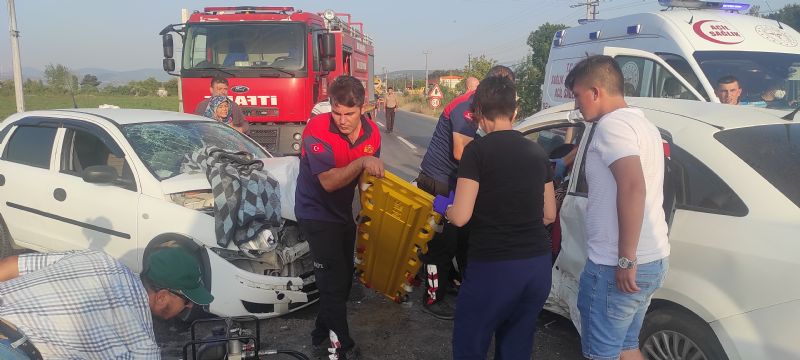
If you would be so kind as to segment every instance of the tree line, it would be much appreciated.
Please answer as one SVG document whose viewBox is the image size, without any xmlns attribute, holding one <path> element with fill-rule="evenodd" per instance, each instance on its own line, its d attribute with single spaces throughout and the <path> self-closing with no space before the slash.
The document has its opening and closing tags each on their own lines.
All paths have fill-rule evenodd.
<svg viewBox="0 0 800 360">
<path fill-rule="evenodd" d="M 61 64 L 47 64 L 43 72 L 44 79 L 26 79 L 23 83 L 23 92 L 28 95 L 52 95 L 75 94 L 96 94 L 142 96 L 156 96 L 159 89 L 164 88 L 171 97 L 177 95 L 178 87 L 178 79 L 174 78 L 164 82 L 159 81 L 152 77 L 139 81 L 131 81 L 126 85 L 103 84 L 94 74 L 85 74 L 79 82 L 77 76 L 67 67 Z M 10 96 L 14 94 L 14 80 L 0 80 L 0 96 Z"/>
</svg>

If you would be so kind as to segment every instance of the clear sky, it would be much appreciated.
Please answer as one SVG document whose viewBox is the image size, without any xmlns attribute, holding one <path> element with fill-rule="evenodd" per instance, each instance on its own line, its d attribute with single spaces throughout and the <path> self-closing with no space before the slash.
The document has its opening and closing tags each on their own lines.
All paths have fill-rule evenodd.
<svg viewBox="0 0 800 360">
<path fill-rule="evenodd" d="M 328 8 L 353 15 L 353 19 L 364 23 L 365 32 L 375 40 L 376 72 L 413 69 L 425 69 L 424 51 L 428 51 L 428 69 L 463 68 L 469 56 L 485 55 L 507 65 L 516 63 L 529 51 L 525 42 L 529 33 L 545 22 L 575 25 L 579 18 L 585 17 L 585 6 L 570 7 L 579 4 L 578 0 L 385 0 L 297 1 L 246 1 L 233 3 L 229 1 L 143 0 L 16 0 L 16 15 L 21 45 L 23 66 L 41 69 L 49 63 L 65 65 L 73 69 L 88 68 L 101 68 L 113 70 L 130 70 L 161 67 L 161 43 L 158 33 L 167 24 L 180 22 L 180 9 L 200 10 L 204 6 L 260 5 L 291 6 L 309 12 L 321 12 Z M 657 0 L 600 0 L 599 18 L 609 18 L 629 14 L 660 9 Z M 3 0 L 0 27 L 0 72 L 6 76 L 11 71 L 11 55 L 7 1 Z M 794 0 L 768 0 L 753 0 L 764 12 L 770 8 L 777 10 Z"/>
</svg>

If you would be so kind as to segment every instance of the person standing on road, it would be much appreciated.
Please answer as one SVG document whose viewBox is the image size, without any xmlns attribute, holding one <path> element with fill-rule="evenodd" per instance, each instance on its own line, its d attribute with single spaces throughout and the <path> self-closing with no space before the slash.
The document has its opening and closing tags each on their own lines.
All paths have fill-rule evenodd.
<svg viewBox="0 0 800 360">
<path fill-rule="evenodd" d="M 453 205 L 442 195 L 436 196 L 436 207 L 454 226 L 463 226 L 470 221 L 468 266 L 458 295 L 453 336 L 453 359 L 485 359 L 493 334 L 495 339 L 495 356 L 499 359 L 531 359 L 536 320 L 547 298 L 551 283 L 551 267 L 550 246 L 545 226 L 553 222 L 556 210 L 552 172 L 547 155 L 542 147 L 513 129 L 512 125 L 516 112 L 516 91 L 513 81 L 504 77 L 487 77 L 478 85 L 472 104 L 473 117 L 487 135 L 468 143 L 459 164 L 457 185 Z"/>
<path fill-rule="evenodd" d="M 579 281 L 578 306 L 581 318 L 581 338 L 583 355 L 590 359 L 643 359 L 639 347 L 638 338 L 645 314 L 653 294 L 662 284 L 668 268 L 668 257 L 670 250 L 667 234 L 668 229 L 663 208 L 664 152 L 660 131 L 647 120 L 641 110 L 627 107 L 623 94 L 623 77 L 617 62 L 609 56 L 595 55 L 581 61 L 566 75 L 565 84 L 574 94 L 575 104 L 586 121 L 593 123 L 585 163 L 586 177 L 589 189 L 586 218 L 588 257 Z"/>
<path fill-rule="evenodd" d="M 0 359 L 160 359 L 160 351 L 153 333 L 152 315 L 167 320 L 196 305 L 207 305 L 213 301 L 213 297 L 201 282 L 202 274 L 198 261 L 181 248 L 158 248 L 146 259 L 142 274 L 137 276 L 129 269 L 107 254 L 94 250 L 73 251 L 58 253 L 30 253 L 3 258 L 0 263 L 0 320 L 4 325 L 0 326 Z"/>
<path fill-rule="evenodd" d="M 398 103 L 393 87 L 388 87 L 388 90 L 386 98 L 386 132 L 390 134 L 393 130 L 395 115 L 395 113 Z"/>
<path fill-rule="evenodd" d="M 212 97 L 217 96 L 222 96 L 227 97 L 228 95 L 229 84 L 227 79 L 220 77 L 212 77 L 210 88 L 211 97 L 200 102 L 195 109 L 194 114 L 204 116 L 208 107 Z M 245 119 L 241 109 L 235 102 L 229 101 L 231 121 L 231 127 L 244 134 L 249 134 L 249 124 Z"/>
<path fill-rule="evenodd" d="M 384 173 L 384 163 L 379 159 L 381 140 L 379 129 L 373 121 L 364 116 L 365 106 L 365 91 L 361 81 L 351 76 L 340 76 L 329 86 L 331 112 L 318 115 L 309 121 L 302 135 L 302 146 L 295 207 L 302 238 L 308 240 L 314 262 L 315 277 L 320 296 L 319 312 L 311 336 L 314 350 L 321 354 L 334 349 L 330 359 L 357 359 L 359 351 L 350 335 L 346 311 L 346 304 L 352 284 L 354 271 L 354 250 L 356 234 L 352 205 L 359 177 L 365 171 L 374 176 L 382 177 Z M 330 338 L 330 347 L 325 341 Z"/>
<path fill-rule="evenodd" d="M 470 108 L 473 94 L 479 83 L 477 78 L 469 77 L 465 80 L 466 92 L 447 105 L 439 118 L 420 166 L 421 170 L 416 180 L 417 186 L 431 195 L 447 195 L 455 189 L 458 164 L 465 146 L 475 137 L 478 125 L 471 118 Z M 451 320 L 455 317 L 453 307 L 445 301 L 445 295 L 451 284 L 450 274 L 454 257 L 459 254 L 458 266 L 463 268 L 466 256 L 466 229 L 459 229 L 445 222 L 441 233 L 436 233 L 428 243 L 428 251 L 420 257 L 424 265 L 426 291 L 423 295 L 423 309 L 438 319 Z M 513 80 L 513 72 L 508 68 L 496 66 L 488 74 L 496 74 L 504 70 Z"/>
</svg>

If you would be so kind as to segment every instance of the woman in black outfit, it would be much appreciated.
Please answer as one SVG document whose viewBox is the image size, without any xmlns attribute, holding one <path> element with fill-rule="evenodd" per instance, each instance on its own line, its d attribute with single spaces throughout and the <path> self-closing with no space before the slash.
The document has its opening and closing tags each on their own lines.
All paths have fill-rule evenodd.
<svg viewBox="0 0 800 360">
<path fill-rule="evenodd" d="M 489 77 L 481 82 L 475 94 L 472 106 L 473 116 L 487 135 L 471 142 L 465 149 L 460 163 L 454 203 L 445 210 L 445 217 L 457 227 L 470 222 L 468 253 L 468 268 L 458 296 L 453 336 L 453 359 L 485 359 L 491 339 L 495 336 L 495 359 L 531 359 L 536 321 L 551 287 L 551 267 L 550 246 L 545 225 L 553 222 L 556 212 L 552 173 L 548 158 L 541 146 L 527 139 L 519 132 L 512 129 L 516 106 L 516 93 L 514 83 L 507 78 Z"/>
</svg>

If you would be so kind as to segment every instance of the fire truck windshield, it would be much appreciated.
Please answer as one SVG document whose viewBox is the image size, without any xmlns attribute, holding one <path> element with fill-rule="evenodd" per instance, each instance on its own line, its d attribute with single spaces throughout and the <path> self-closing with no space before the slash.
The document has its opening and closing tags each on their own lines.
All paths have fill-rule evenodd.
<svg viewBox="0 0 800 360">
<path fill-rule="evenodd" d="M 738 81 L 741 89 L 740 104 L 783 109 L 794 109 L 800 99 L 800 54 L 735 51 L 697 51 L 694 56 L 711 85 L 716 86 L 719 80 L 728 76 L 734 76 Z"/>
<path fill-rule="evenodd" d="M 202 72 L 206 69 L 224 69 L 224 72 L 244 76 L 253 70 L 272 69 L 279 73 L 292 75 L 298 72 L 306 71 L 306 26 L 300 23 L 278 23 L 274 23 L 192 24 L 188 25 L 183 54 L 183 70 Z"/>
</svg>

